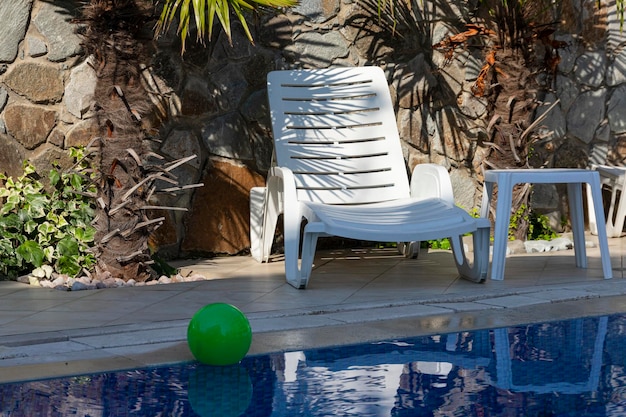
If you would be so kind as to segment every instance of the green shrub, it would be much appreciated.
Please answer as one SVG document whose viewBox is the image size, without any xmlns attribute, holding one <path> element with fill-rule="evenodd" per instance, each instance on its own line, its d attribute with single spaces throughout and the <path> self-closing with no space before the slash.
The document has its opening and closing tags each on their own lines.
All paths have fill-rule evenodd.
<svg viewBox="0 0 626 417">
<path fill-rule="evenodd" d="M 522 219 L 528 222 L 528 227 L 526 240 L 551 240 L 559 236 L 557 232 L 552 229 L 549 224 L 549 220 L 547 216 L 537 213 L 531 210 L 530 213 L 526 214 L 526 206 L 522 205 L 517 212 L 511 215 L 508 236 L 510 240 L 514 240 L 514 233 L 519 226 Z M 448 238 L 432 240 L 422 244 L 422 248 L 443 249 L 448 250 L 452 248 Z M 474 208 L 469 213 L 472 217 L 479 218 L 479 209 Z"/>
<path fill-rule="evenodd" d="M 513 239 L 514 232 L 518 227 L 522 220 L 527 223 L 528 226 L 526 236 L 526 240 L 551 240 L 559 236 L 557 232 L 553 230 L 549 224 L 549 218 L 543 214 L 539 214 L 532 210 L 526 212 L 526 205 L 521 205 L 517 212 L 512 215 L 510 220 L 509 235 L 509 239 Z"/>
<path fill-rule="evenodd" d="M 443 239 L 431 240 L 426 242 L 422 242 L 421 247 L 423 248 L 438 249 L 447 250 L 451 250 L 451 244 L 448 238 L 441 238 Z M 476 207 L 471 209 L 468 213 L 474 218 L 480 218 L 480 210 Z"/>
<path fill-rule="evenodd" d="M 434 240 L 430 240 L 427 242 L 427 246 L 431 249 L 435 249 L 450 250 L 451 248 L 451 244 L 448 238 L 441 238 L 443 239 Z"/>
<path fill-rule="evenodd" d="M 528 221 L 527 240 L 551 240 L 559 236 L 550 226 L 548 217 L 544 215 L 538 214 L 531 210 L 530 213 L 526 214 L 526 205 L 521 205 L 517 212 L 511 215 L 508 236 L 509 240 L 513 240 L 515 231 L 519 227 L 521 220 Z M 448 238 L 432 240 L 421 242 L 421 248 L 440 249 L 447 250 L 451 250 L 451 244 Z M 473 218 L 480 218 L 480 209 L 474 208 L 468 212 Z M 395 247 L 395 243 L 378 243 L 377 248 Z"/>
<path fill-rule="evenodd" d="M 558 235 L 551 227 L 549 224 L 549 219 L 546 215 L 537 214 L 531 210 L 530 216 L 530 220 L 528 230 L 528 240 L 550 240 L 555 239 Z"/>
<path fill-rule="evenodd" d="M 90 251 L 91 244 L 94 240 L 95 229 L 90 225 L 94 215 L 92 195 L 94 191 L 91 187 L 89 179 L 85 174 L 86 166 L 78 165 L 76 172 L 62 173 L 56 168 L 49 173 L 50 185 L 48 191 L 39 180 L 33 166 L 29 162 L 24 162 L 24 174 L 16 179 L 0 174 L 0 179 L 5 181 L 4 187 L 0 188 L 0 200 L 3 204 L 0 208 L 0 275 L 11 278 L 37 269 L 39 275 L 50 275 L 52 271 L 73 276 L 79 275 L 83 268 L 90 269 L 95 263 L 95 258 Z M 82 157 L 81 149 L 73 149 L 69 152 L 77 161 Z"/>
</svg>

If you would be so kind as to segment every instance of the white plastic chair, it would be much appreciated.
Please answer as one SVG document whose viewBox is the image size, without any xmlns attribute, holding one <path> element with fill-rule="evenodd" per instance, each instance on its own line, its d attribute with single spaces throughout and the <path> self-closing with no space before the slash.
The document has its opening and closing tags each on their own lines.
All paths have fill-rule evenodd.
<svg viewBox="0 0 626 417">
<path fill-rule="evenodd" d="M 486 278 L 489 259 L 489 220 L 473 218 L 461 208 L 455 206 L 449 175 L 443 167 L 432 164 L 416 165 L 409 185 L 387 81 L 382 70 L 376 67 L 358 67 L 315 70 L 276 71 L 269 74 L 267 84 L 275 147 L 275 166 L 270 169 L 266 186 L 251 189 L 251 253 L 257 261 L 268 261 L 278 218 L 282 212 L 284 224 L 285 271 L 287 282 L 297 288 L 305 288 L 310 276 L 318 237 L 331 235 L 362 240 L 384 242 L 410 242 L 450 237 L 456 263 L 461 276 L 480 283 Z M 474 233 L 474 259 L 471 265 L 465 254 L 461 237 L 468 233 Z M 298 261 L 303 221 L 302 256 L 300 267 Z"/>
<path fill-rule="evenodd" d="M 602 165 L 592 165 L 591 168 L 597 170 L 600 175 L 601 188 L 608 190 L 611 194 L 608 213 L 606 217 L 606 224 L 607 236 L 612 238 L 621 236 L 626 218 L 626 194 L 624 191 L 626 188 L 626 167 L 622 167 Z M 596 216 L 595 215 L 593 201 L 590 195 L 590 187 L 587 187 L 588 205 L 589 228 L 592 234 L 597 235 L 598 233 Z M 617 199 L 618 193 L 620 197 Z"/>
</svg>

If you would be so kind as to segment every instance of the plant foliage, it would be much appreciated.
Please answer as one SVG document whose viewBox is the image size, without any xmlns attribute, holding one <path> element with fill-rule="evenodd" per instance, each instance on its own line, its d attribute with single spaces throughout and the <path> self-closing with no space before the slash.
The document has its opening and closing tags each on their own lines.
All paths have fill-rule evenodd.
<svg viewBox="0 0 626 417">
<path fill-rule="evenodd" d="M 250 42 L 254 42 L 245 17 L 245 11 L 255 11 L 259 6 L 273 8 L 290 7 L 296 5 L 297 0 L 252 0 L 248 1 L 242 0 L 165 0 L 163 8 L 155 32 L 157 36 L 164 34 L 176 19 L 178 23 L 177 34 L 181 37 L 182 50 L 184 54 L 186 39 L 194 27 L 197 32 L 197 41 L 203 43 L 211 38 L 216 17 L 229 40 L 231 40 L 231 23 L 230 19 L 232 14 L 239 21 Z M 190 21 L 193 14 L 193 23 Z"/>
<path fill-rule="evenodd" d="M 515 232 L 520 226 L 520 224 L 527 224 L 526 240 L 551 240 L 559 236 L 550 225 L 548 217 L 544 215 L 539 214 L 532 210 L 527 210 L 526 205 L 521 205 L 519 209 L 511 216 L 509 230 L 509 240 L 515 240 Z"/>
<path fill-rule="evenodd" d="M 4 187 L 0 188 L 0 275 L 11 278 L 38 268 L 72 276 L 76 276 L 85 268 L 89 269 L 96 261 L 89 248 L 94 240 L 95 229 L 90 225 L 93 218 L 93 190 L 85 167 L 79 164 L 74 172 L 61 172 L 56 168 L 49 173 L 50 187 L 46 188 L 38 178 L 34 168 L 29 162 L 24 162 L 24 174 L 15 179 L 0 173 L 0 180 L 4 180 Z M 82 151 L 78 149 L 72 149 L 71 154 L 75 159 L 80 159 Z"/>
</svg>

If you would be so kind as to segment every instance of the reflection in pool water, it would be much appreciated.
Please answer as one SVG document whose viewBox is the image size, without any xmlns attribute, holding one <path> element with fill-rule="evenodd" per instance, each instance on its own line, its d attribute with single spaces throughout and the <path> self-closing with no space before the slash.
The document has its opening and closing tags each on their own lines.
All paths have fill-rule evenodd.
<svg viewBox="0 0 626 417">
<path fill-rule="evenodd" d="M 173 366 L 0 385 L 0 416 L 221 416 L 526 416 L 626 416 L 626 315 L 616 315 L 423 337 L 325 349 L 280 353 L 245 358 L 240 365 L 219 368 L 192 363 Z"/>
</svg>

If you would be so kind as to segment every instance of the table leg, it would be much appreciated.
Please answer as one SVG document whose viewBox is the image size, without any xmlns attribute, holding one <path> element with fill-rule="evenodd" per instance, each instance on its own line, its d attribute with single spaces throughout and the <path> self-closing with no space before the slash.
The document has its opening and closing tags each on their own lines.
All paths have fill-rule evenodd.
<svg viewBox="0 0 626 417">
<path fill-rule="evenodd" d="M 600 249 L 604 278 L 609 279 L 613 277 L 609 248 L 608 247 L 607 233 L 603 206 L 601 188 L 599 176 L 598 172 L 594 172 L 593 180 L 589 182 L 589 187 L 590 185 L 595 214 L 598 234 L 597 233 L 598 242 Z"/>
<path fill-rule="evenodd" d="M 582 184 L 578 183 L 567 183 L 569 205 L 570 217 L 574 241 L 575 261 L 577 267 L 582 268 L 587 268 L 587 263 L 584 228 L 584 215 L 582 193 Z"/>
<path fill-rule="evenodd" d="M 498 180 L 498 192 L 496 208 L 493 247 L 491 277 L 492 280 L 504 280 L 504 275 L 508 237 L 508 232 L 510 220 L 513 186 L 512 181 L 508 176 L 504 175 Z"/>
</svg>

